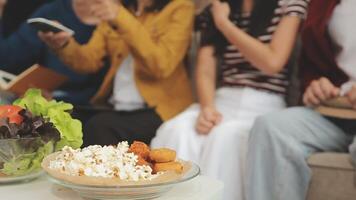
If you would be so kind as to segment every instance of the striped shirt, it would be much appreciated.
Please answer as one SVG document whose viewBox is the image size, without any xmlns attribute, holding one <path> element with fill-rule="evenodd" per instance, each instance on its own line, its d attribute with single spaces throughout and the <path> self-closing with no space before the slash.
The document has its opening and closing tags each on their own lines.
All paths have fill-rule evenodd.
<svg viewBox="0 0 356 200">
<path fill-rule="evenodd" d="M 222 86 L 237 87 L 249 87 L 285 95 L 289 83 L 288 78 L 288 69 L 284 68 L 280 73 L 273 75 L 268 75 L 260 71 L 250 63 L 245 58 L 234 45 L 226 43 L 226 44 L 223 48 L 222 58 L 220 64 L 222 74 L 220 78 Z M 264 33 L 257 37 L 259 41 L 266 43 L 270 43 L 277 27 L 283 16 L 296 16 L 301 18 L 305 18 L 309 1 L 310 0 L 279 0 L 278 6 L 274 11 L 274 15 Z M 247 31 L 250 23 L 250 14 L 246 13 L 242 14 L 233 14 L 231 19 L 234 24 L 242 30 Z M 202 44 L 209 44 L 209 42 L 203 40 L 209 40 L 209 37 L 204 38 L 204 29 L 202 32 Z"/>
</svg>

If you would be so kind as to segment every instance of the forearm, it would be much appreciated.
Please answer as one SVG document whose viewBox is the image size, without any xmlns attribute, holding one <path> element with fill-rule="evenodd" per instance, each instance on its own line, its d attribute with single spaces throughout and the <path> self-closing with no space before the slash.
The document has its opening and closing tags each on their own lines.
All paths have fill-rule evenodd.
<svg viewBox="0 0 356 200">
<path fill-rule="evenodd" d="M 196 79 L 196 83 L 198 99 L 201 107 L 203 108 L 206 107 L 214 107 L 214 103 L 216 83 L 216 60 L 213 55 L 213 51 L 211 47 L 211 49 L 206 49 L 210 47 L 203 47 L 200 51 L 199 55 L 198 56 L 198 60 L 197 67 L 195 75 Z"/>
<path fill-rule="evenodd" d="M 255 66 L 262 71 L 263 71 L 267 72 L 272 71 L 264 64 L 268 62 L 267 58 L 271 57 L 271 51 L 267 45 L 260 42 L 243 31 L 235 26 L 231 21 L 227 21 L 229 22 L 224 23 L 221 27 L 222 32 L 228 41 L 238 48 L 240 52 L 244 55 L 244 57 L 248 60 Z"/>
<path fill-rule="evenodd" d="M 68 42 L 61 48 L 54 50 L 60 59 L 65 63 L 71 68 L 76 71 L 80 73 L 95 73 L 101 69 L 104 65 L 103 60 L 106 54 L 105 43 L 103 32 L 105 32 L 103 26 L 99 26 L 94 33 L 92 37 L 87 44 L 81 45 L 73 38 L 70 38 Z"/>
<path fill-rule="evenodd" d="M 280 22 L 282 29 L 290 29 L 288 30 L 278 30 L 273 34 L 272 39 L 270 43 L 264 43 L 253 37 L 248 34 L 234 25 L 231 21 L 227 20 L 219 25 L 219 28 L 229 42 L 234 45 L 251 64 L 261 71 L 268 74 L 273 74 L 278 72 L 283 69 L 289 58 L 291 52 L 294 45 L 295 39 L 297 34 L 300 21 L 297 17 L 293 19 L 290 18 L 286 20 Z"/>
<path fill-rule="evenodd" d="M 91 52 L 91 51 L 86 49 L 85 46 L 80 46 L 74 39 L 70 39 L 72 40 L 67 44 L 67 46 L 62 49 L 55 50 L 56 53 L 60 59 L 72 69 L 77 72 L 80 73 L 86 74 L 87 73 L 94 73 L 100 69 L 101 65 L 100 61 L 93 56 Z"/>
<path fill-rule="evenodd" d="M 201 108 L 210 107 L 214 107 L 215 87 L 216 87 L 215 80 L 208 76 L 204 74 L 201 74 L 197 80 L 197 92 L 199 103 L 201 107 Z"/>
</svg>

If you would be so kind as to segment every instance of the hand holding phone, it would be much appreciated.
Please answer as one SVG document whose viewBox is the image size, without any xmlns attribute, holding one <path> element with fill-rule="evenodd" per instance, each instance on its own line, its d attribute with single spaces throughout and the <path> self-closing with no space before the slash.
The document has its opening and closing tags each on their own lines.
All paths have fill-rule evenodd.
<svg viewBox="0 0 356 200">
<path fill-rule="evenodd" d="M 68 33 L 63 31 L 61 32 L 56 33 L 50 32 L 45 33 L 43 32 L 39 32 L 38 35 L 41 40 L 48 46 L 52 49 L 54 50 L 58 50 L 61 49 L 67 45 L 69 41 L 72 36 Z"/>
<path fill-rule="evenodd" d="M 63 48 L 68 42 L 70 38 L 74 35 L 74 31 L 64 26 L 57 22 L 51 21 L 47 19 L 43 18 L 33 18 L 28 20 L 27 19 L 27 23 L 34 27 L 38 31 L 38 35 L 40 39 L 44 42 L 51 48 L 56 50 L 57 49 Z"/>
</svg>

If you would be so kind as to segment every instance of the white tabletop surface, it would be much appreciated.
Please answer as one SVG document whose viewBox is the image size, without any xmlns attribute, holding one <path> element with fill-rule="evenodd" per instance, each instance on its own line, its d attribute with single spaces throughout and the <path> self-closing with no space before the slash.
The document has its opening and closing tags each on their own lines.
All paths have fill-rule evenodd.
<svg viewBox="0 0 356 200">
<path fill-rule="evenodd" d="M 60 186 L 53 184 L 46 179 L 46 177 L 43 177 L 27 183 L 8 185 L 0 185 L 0 199 L 3 200 L 83 200 L 76 193 L 69 189 L 64 188 Z M 187 182 L 179 184 L 163 196 L 156 200 L 219 200 L 222 198 L 223 190 L 223 184 L 219 181 L 203 176 L 199 176 L 199 177 Z"/>
</svg>

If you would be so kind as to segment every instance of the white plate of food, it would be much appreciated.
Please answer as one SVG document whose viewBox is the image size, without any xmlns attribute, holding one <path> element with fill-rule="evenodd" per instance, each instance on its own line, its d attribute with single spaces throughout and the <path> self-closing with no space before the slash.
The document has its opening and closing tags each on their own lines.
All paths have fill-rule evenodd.
<svg viewBox="0 0 356 200">
<path fill-rule="evenodd" d="M 125 141 L 115 146 L 92 146 L 82 149 L 74 150 L 70 148 L 66 147 L 61 151 L 50 155 L 43 160 L 42 167 L 47 173 L 50 180 L 55 183 L 71 189 L 75 191 L 81 196 L 87 199 L 133 199 L 137 200 L 142 199 L 151 199 L 159 197 L 168 191 L 175 185 L 192 179 L 199 175 L 200 171 L 199 167 L 194 163 L 177 159 L 175 151 L 163 148 L 150 150 L 144 143 L 136 142 L 130 146 Z"/>
</svg>

